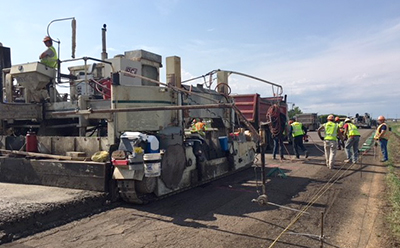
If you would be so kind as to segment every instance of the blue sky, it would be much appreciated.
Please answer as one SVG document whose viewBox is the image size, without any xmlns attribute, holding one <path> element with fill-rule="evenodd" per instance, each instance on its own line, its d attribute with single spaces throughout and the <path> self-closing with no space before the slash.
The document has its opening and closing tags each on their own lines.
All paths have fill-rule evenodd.
<svg viewBox="0 0 400 248">
<path fill-rule="evenodd" d="M 375 117 L 382 114 L 391 117 L 400 117 L 400 1 L 367 1 L 322 1 L 300 0 L 284 1 L 190 0 L 159 0 L 133 1 L 60 1 L 56 2 L 40 1 L 1 1 L 3 6 L 8 6 L 6 12 L 2 11 L 2 20 L 0 24 L 0 41 L 4 46 L 11 47 L 12 63 L 17 64 L 35 61 L 44 49 L 42 40 L 46 33 L 47 24 L 53 19 L 75 17 L 77 21 L 77 57 L 87 56 L 100 57 L 101 49 L 101 30 L 103 23 L 107 24 L 107 43 L 109 57 L 131 50 L 144 49 L 160 54 L 163 58 L 174 55 L 181 57 L 183 79 L 199 76 L 215 69 L 222 69 L 243 72 L 282 85 L 289 102 L 293 102 L 305 112 L 334 113 L 348 115 L 369 112 Z M 258 93 L 269 97 L 272 93 L 269 86 L 242 77 L 230 76 L 230 83 L 234 93 Z M 71 30 L 69 22 L 59 22 L 50 26 L 51 37 L 61 39 L 61 59 L 69 59 L 71 52 Z M 164 68 L 160 79 L 165 82 Z"/>
</svg>

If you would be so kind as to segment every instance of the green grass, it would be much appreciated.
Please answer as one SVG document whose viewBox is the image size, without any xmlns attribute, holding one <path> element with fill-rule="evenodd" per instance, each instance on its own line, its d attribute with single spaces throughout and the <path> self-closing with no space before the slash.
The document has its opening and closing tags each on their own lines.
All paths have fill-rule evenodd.
<svg viewBox="0 0 400 248">
<path fill-rule="evenodd" d="M 388 173 L 386 179 L 388 190 L 388 199 L 390 203 L 392 209 L 389 213 L 387 217 L 390 224 L 391 230 L 394 236 L 400 241 L 400 184 L 399 171 L 398 167 L 400 154 L 399 155 L 400 141 L 400 136 L 392 135 L 389 142 L 389 152 Z M 392 123 L 395 125 L 391 125 L 393 133 L 400 135 L 400 124 L 396 124 Z"/>
<path fill-rule="evenodd" d="M 397 134 L 398 135 L 400 135 L 400 124 L 395 124 L 397 125 L 391 125 L 392 131 L 393 132 Z"/>
</svg>

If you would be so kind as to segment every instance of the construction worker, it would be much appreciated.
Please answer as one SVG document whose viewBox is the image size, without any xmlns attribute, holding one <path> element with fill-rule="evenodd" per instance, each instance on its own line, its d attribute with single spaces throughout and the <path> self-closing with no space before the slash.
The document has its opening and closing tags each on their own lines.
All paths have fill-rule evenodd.
<svg viewBox="0 0 400 248">
<path fill-rule="evenodd" d="M 58 57 L 55 49 L 52 44 L 52 39 L 48 36 L 46 36 L 43 41 L 45 45 L 47 48 L 40 56 L 39 58 L 41 63 L 42 63 L 49 67 L 53 68 L 57 68 L 58 62 Z"/>
<path fill-rule="evenodd" d="M 337 149 L 337 145 L 338 135 L 341 140 L 343 140 L 342 134 L 339 132 L 339 128 L 338 124 L 334 122 L 334 116 L 330 114 L 327 118 L 328 122 L 321 125 L 317 131 L 320 138 L 320 139 L 324 141 L 324 148 L 326 163 L 327 167 L 330 169 L 334 168 L 334 163 Z M 325 133 L 325 137 L 322 137 L 321 132 L 324 131 Z"/>
<path fill-rule="evenodd" d="M 270 126 L 272 137 L 274 142 L 273 153 L 273 159 L 275 159 L 279 149 L 280 156 L 281 160 L 284 160 L 284 148 L 283 139 L 285 135 L 285 133 L 287 134 L 288 132 L 286 123 L 287 123 L 286 115 L 282 113 L 279 113 L 279 122 L 275 123 L 278 125 L 274 126 L 271 122 Z M 277 130 L 273 133 L 272 130 Z"/>
<path fill-rule="evenodd" d="M 374 139 L 380 142 L 381 151 L 382 151 L 383 158 L 380 162 L 384 162 L 388 161 L 388 154 L 387 145 L 389 136 L 388 133 L 389 129 L 386 123 L 385 122 L 385 117 L 383 116 L 379 116 L 378 119 L 379 126 L 377 128 L 374 137 Z"/>
<path fill-rule="evenodd" d="M 204 123 L 202 118 L 200 118 L 198 122 L 195 123 L 195 132 L 196 132 L 203 136 L 205 135 L 205 123 Z"/>
<path fill-rule="evenodd" d="M 344 122 L 342 121 L 340 121 L 340 117 L 338 116 L 336 116 L 335 119 L 335 123 L 337 123 L 339 127 L 339 131 L 343 134 L 343 129 L 342 129 L 344 125 Z M 341 150 L 341 147 L 344 147 L 344 143 L 343 145 L 340 139 L 338 139 L 338 150 Z"/>
<path fill-rule="evenodd" d="M 350 162 L 355 163 L 359 160 L 358 159 L 359 150 L 358 150 L 360 138 L 360 133 L 358 130 L 357 126 L 353 124 L 349 118 L 345 118 L 345 123 L 343 127 L 344 131 L 344 133 L 347 137 L 347 139 L 345 143 L 345 149 L 347 157 L 347 159 L 343 162 L 347 163 Z"/>
<path fill-rule="evenodd" d="M 307 129 L 299 122 L 294 118 L 292 118 L 292 122 L 293 121 L 290 126 L 290 134 L 292 134 L 293 140 L 293 149 L 297 159 L 300 159 L 299 148 L 305 153 L 305 158 L 307 158 L 309 154 L 307 150 L 304 146 L 303 141 L 303 137 L 306 133 L 307 135 Z"/>
<path fill-rule="evenodd" d="M 197 121 L 194 117 L 191 123 L 191 128 L 190 130 L 192 133 L 196 132 L 196 123 Z"/>
</svg>

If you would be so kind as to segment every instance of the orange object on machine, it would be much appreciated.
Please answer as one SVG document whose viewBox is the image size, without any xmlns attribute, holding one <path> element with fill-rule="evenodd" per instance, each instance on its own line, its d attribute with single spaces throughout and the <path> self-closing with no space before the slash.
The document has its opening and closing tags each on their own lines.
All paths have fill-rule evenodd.
<svg viewBox="0 0 400 248">
<path fill-rule="evenodd" d="M 128 160 L 120 160 L 112 159 L 112 164 L 115 166 L 126 166 L 130 163 L 129 162 Z"/>
<path fill-rule="evenodd" d="M 26 137 L 26 151 L 29 152 L 38 152 L 38 143 L 36 133 L 31 131 L 28 131 Z"/>
</svg>

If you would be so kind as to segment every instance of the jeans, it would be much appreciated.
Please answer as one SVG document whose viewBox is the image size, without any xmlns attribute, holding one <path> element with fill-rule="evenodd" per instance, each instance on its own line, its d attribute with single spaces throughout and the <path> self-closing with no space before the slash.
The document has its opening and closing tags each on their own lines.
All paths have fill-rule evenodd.
<svg viewBox="0 0 400 248">
<path fill-rule="evenodd" d="M 325 140 L 324 143 L 324 149 L 325 153 L 326 165 L 329 167 L 327 168 L 331 168 L 335 165 L 334 164 L 337 148 L 337 141 L 329 140 Z"/>
<path fill-rule="evenodd" d="M 279 145 L 279 149 L 280 157 L 283 158 L 284 156 L 284 150 L 283 137 L 280 135 L 273 138 L 274 143 L 273 152 L 273 158 L 276 158 L 276 154 L 278 153 L 278 147 Z"/>
<path fill-rule="evenodd" d="M 352 160 L 353 163 L 356 163 L 358 160 L 358 156 L 359 152 L 358 151 L 360 136 L 351 136 L 353 137 L 349 137 L 349 138 L 345 143 L 345 149 L 347 157 L 347 159 Z"/>
<path fill-rule="evenodd" d="M 305 147 L 304 148 L 303 139 L 303 135 L 301 135 L 299 136 L 293 137 L 293 149 L 295 154 L 297 158 L 300 156 L 299 152 L 299 148 L 304 152 L 306 152 L 307 151 Z"/>
<path fill-rule="evenodd" d="M 380 140 L 380 145 L 383 157 L 384 162 L 385 161 L 388 160 L 388 153 L 387 146 L 388 140 L 384 139 L 380 139 L 379 142 Z"/>
</svg>

